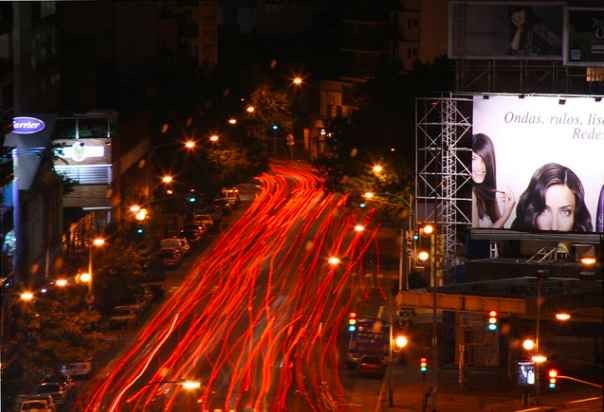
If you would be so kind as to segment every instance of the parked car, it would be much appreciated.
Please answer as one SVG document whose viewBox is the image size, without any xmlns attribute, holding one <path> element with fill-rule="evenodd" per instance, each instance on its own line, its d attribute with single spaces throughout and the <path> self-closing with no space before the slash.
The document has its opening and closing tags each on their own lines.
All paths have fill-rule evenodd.
<svg viewBox="0 0 604 412">
<path fill-rule="evenodd" d="M 215 223 L 213 217 L 209 214 L 195 214 L 193 218 L 193 224 L 198 225 L 200 225 L 207 229 L 211 228 L 214 224 Z"/>
<path fill-rule="evenodd" d="M 168 238 L 160 240 L 160 249 L 179 249 L 183 255 L 189 252 L 191 248 L 186 238 L 180 237 L 172 237 Z"/>
<path fill-rule="evenodd" d="M 87 378 L 90 374 L 92 370 L 92 358 L 88 358 L 81 361 L 76 362 L 72 362 L 61 366 L 60 371 L 62 375 L 69 377 L 73 379 L 83 379 Z"/>
<path fill-rule="evenodd" d="M 199 225 L 185 225 L 180 232 L 180 237 L 183 237 L 187 239 L 187 241 L 191 243 L 199 241 L 203 237 L 205 230 L 203 226 Z"/>
<path fill-rule="evenodd" d="M 239 189 L 234 187 L 226 187 L 221 189 L 221 194 L 224 199 L 226 199 L 227 202 L 233 206 L 237 206 L 240 202 Z"/>
<path fill-rule="evenodd" d="M 120 305 L 114 307 L 111 314 L 109 318 L 110 326 L 113 327 L 119 327 L 128 326 L 134 324 L 138 319 L 139 314 L 141 310 L 140 305 Z"/>
<path fill-rule="evenodd" d="M 386 368 L 386 364 L 383 358 L 378 356 L 370 355 L 366 355 L 361 358 L 358 364 L 358 370 L 359 374 L 368 376 L 381 377 L 385 374 Z"/>
<path fill-rule="evenodd" d="M 181 262 L 183 258 L 183 255 L 179 248 L 165 248 L 160 250 L 160 256 L 163 267 L 168 268 L 174 268 L 178 266 Z"/>
<path fill-rule="evenodd" d="M 40 395 L 33 394 L 29 395 L 19 395 L 17 399 L 17 411 L 22 412 L 56 412 L 56 406 L 53 400 L 51 395 Z"/>
<path fill-rule="evenodd" d="M 68 375 L 61 373 L 56 372 L 52 372 L 52 373 L 45 375 L 44 380 L 46 382 L 56 382 L 60 384 L 68 391 L 75 387 L 75 383 L 72 377 Z"/>
<path fill-rule="evenodd" d="M 57 382 L 41 382 L 35 390 L 34 393 L 40 395 L 50 395 L 56 405 L 60 405 L 64 403 L 67 395 L 67 391 L 64 386 Z"/>
</svg>

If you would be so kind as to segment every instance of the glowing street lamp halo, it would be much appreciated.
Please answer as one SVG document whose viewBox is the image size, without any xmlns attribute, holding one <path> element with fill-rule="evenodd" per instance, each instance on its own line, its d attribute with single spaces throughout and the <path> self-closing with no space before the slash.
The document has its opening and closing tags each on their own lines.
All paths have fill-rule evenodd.
<svg viewBox="0 0 604 412">
<path fill-rule="evenodd" d="M 563 321 L 567 321 L 571 318 L 571 314 L 567 312 L 558 312 L 560 313 L 556 313 L 555 316 L 556 320 Z"/>
<path fill-rule="evenodd" d="M 34 296 L 33 292 L 29 291 L 24 291 L 20 293 L 19 297 L 21 301 L 28 302 L 33 300 Z"/>
<path fill-rule="evenodd" d="M 59 287 L 66 287 L 68 284 L 68 280 L 64 278 L 60 278 L 55 281 L 55 285 Z"/>
<path fill-rule="evenodd" d="M 129 209 L 130 212 L 135 213 L 139 212 L 141 210 L 141 206 L 137 204 L 134 204 L 130 206 Z"/>
<path fill-rule="evenodd" d="M 339 257 L 335 256 L 330 256 L 328 259 L 328 264 L 332 266 L 336 266 L 340 264 L 341 263 L 341 259 Z"/>
<path fill-rule="evenodd" d="M 209 141 L 213 143 L 215 143 L 219 141 L 220 137 L 218 134 L 213 134 L 209 136 Z"/>
<path fill-rule="evenodd" d="M 135 216 L 136 220 L 140 221 L 144 221 L 147 217 L 148 211 L 147 213 L 147 209 L 143 208 L 137 212 Z"/>
<path fill-rule="evenodd" d="M 369 200 L 374 198 L 375 197 L 375 193 L 370 191 L 368 191 L 363 194 L 363 196 L 364 198 Z"/>
<path fill-rule="evenodd" d="M 595 257 L 591 256 L 583 256 L 580 261 L 583 266 L 590 267 L 595 265 L 597 261 Z"/>
<path fill-rule="evenodd" d="M 532 351 L 535 347 L 536 345 L 534 340 L 529 338 L 526 338 L 522 343 L 523 350 L 524 349 L 528 351 Z"/>
<path fill-rule="evenodd" d="M 359 233 L 365 231 L 365 226 L 362 224 L 356 224 L 354 227 L 354 231 Z"/>
<path fill-rule="evenodd" d="M 292 84 L 296 86 L 301 86 L 303 83 L 303 78 L 300 76 L 299 75 L 295 75 L 292 79 Z"/>
<path fill-rule="evenodd" d="M 254 113 L 255 111 L 255 107 L 252 105 L 248 105 L 246 108 L 246 112 L 250 114 Z"/>
<path fill-rule="evenodd" d="M 229 118 L 227 122 L 231 125 L 236 125 L 238 121 L 237 120 L 236 118 L 232 117 L 230 118 Z"/>
<path fill-rule="evenodd" d="M 541 364 L 546 362 L 547 361 L 547 357 L 544 355 L 540 354 L 536 354 L 531 357 L 531 360 L 537 364 Z"/>
<path fill-rule="evenodd" d="M 196 390 L 201 388 L 201 382 L 197 380 L 185 380 L 180 383 L 180 384 L 183 389 L 188 390 Z"/>
<path fill-rule="evenodd" d="M 384 171 L 384 167 L 380 164 L 377 164 L 377 163 L 372 166 L 372 172 L 376 174 L 379 174 L 383 172 Z"/>
<path fill-rule="evenodd" d="M 78 278 L 80 282 L 85 283 L 90 283 L 92 280 L 92 275 L 89 273 L 85 272 L 80 274 L 79 274 Z"/>
<path fill-rule="evenodd" d="M 192 139 L 189 139 L 185 141 L 184 144 L 185 149 L 191 150 L 196 148 L 197 144 L 197 142 L 196 141 Z"/>
<path fill-rule="evenodd" d="M 423 250 L 419 252 L 418 253 L 418 259 L 423 262 L 426 262 L 429 258 L 430 256 L 428 252 L 424 250 Z"/>
<path fill-rule="evenodd" d="M 95 239 L 94 237 L 92 244 L 96 247 L 101 247 L 105 245 L 106 243 L 106 242 L 105 238 L 101 237 L 96 237 Z"/>
<path fill-rule="evenodd" d="M 424 234 L 429 235 L 433 233 L 434 233 L 434 226 L 431 224 L 425 224 L 422 229 Z"/>
<path fill-rule="evenodd" d="M 164 184 L 169 184 L 173 183 L 174 179 L 174 177 L 173 176 L 169 174 L 166 174 L 161 177 L 161 182 Z"/>
<path fill-rule="evenodd" d="M 402 335 L 398 335 L 395 339 L 395 346 L 400 349 L 401 349 L 407 346 L 408 344 L 408 339 L 406 336 Z"/>
</svg>

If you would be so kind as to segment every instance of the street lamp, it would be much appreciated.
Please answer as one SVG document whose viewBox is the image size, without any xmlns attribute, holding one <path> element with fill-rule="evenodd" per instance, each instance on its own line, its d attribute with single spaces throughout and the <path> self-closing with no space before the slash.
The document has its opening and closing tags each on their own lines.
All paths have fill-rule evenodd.
<svg viewBox="0 0 604 412">
<path fill-rule="evenodd" d="M 185 141 L 184 144 L 185 149 L 190 150 L 196 149 L 197 143 L 196 141 L 192 139 L 189 139 Z"/>
<path fill-rule="evenodd" d="M 250 114 L 253 114 L 255 111 L 255 107 L 251 105 L 248 105 L 246 108 L 246 112 Z"/>
<path fill-rule="evenodd" d="M 372 171 L 374 174 L 378 174 L 382 173 L 384 169 L 382 165 L 378 164 L 376 164 L 372 166 Z"/>
<path fill-rule="evenodd" d="M 595 265 L 597 261 L 595 257 L 591 256 L 583 256 L 580 261 L 583 266 L 587 267 L 591 267 Z"/>
<path fill-rule="evenodd" d="M 423 233 L 427 235 L 432 235 L 430 234 L 434 233 L 434 226 L 430 224 L 427 224 L 422 227 L 422 229 Z"/>
<path fill-rule="evenodd" d="M 213 143 L 214 143 L 218 142 L 220 138 L 219 135 L 215 134 L 213 134 L 209 137 L 209 141 Z"/>
<path fill-rule="evenodd" d="M 375 197 L 375 193 L 370 191 L 368 191 L 363 194 L 363 196 L 364 198 L 370 200 L 374 198 Z"/>
<path fill-rule="evenodd" d="M 423 262 L 429 261 L 428 260 L 430 256 L 428 252 L 423 250 L 418 253 L 418 259 Z"/>
<path fill-rule="evenodd" d="M 200 389 L 201 387 L 201 382 L 196 380 L 185 380 L 180 383 L 181 387 L 186 390 L 190 391 Z"/>
<path fill-rule="evenodd" d="M 539 354 L 537 354 L 533 356 L 532 355 L 531 360 L 537 364 L 541 364 L 546 362 L 547 361 L 547 357 L 545 355 Z"/>
<path fill-rule="evenodd" d="M 141 206 L 137 204 L 134 204 L 129 207 L 129 211 L 133 213 L 137 213 L 141 210 Z"/>
<path fill-rule="evenodd" d="M 60 278 L 55 281 L 55 285 L 62 288 L 67 286 L 68 284 L 68 280 L 64 278 Z"/>
<path fill-rule="evenodd" d="M 361 224 L 356 224 L 354 227 L 354 231 L 359 233 L 364 231 L 365 230 L 365 226 Z"/>
<path fill-rule="evenodd" d="M 90 283 L 92 280 L 92 275 L 89 273 L 85 272 L 78 275 L 78 277 L 79 281 L 83 283 Z"/>
<path fill-rule="evenodd" d="M 136 220 L 140 221 L 144 221 L 147 217 L 148 212 L 147 209 L 143 208 L 141 208 L 136 214 L 135 216 Z"/>
<path fill-rule="evenodd" d="M 19 297 L 21 301 L 25 302 L 29 302 L 33 300 L 34 296 L 33 292 L 29 291 L 24 291 L 20 293 Z"/>
<path fill-rule="evenodd" d="M 532 351 L 535 347 L 535 342 L 533 339 L 527 338 L 522 342 L 522 346 L 525 350 L 530 351 Z"/>
<path fill-rule="evenodd" d="M 295 86 L 301 86 L 303 83 L 303 78 L 300 76 L 295 76 L 292 80 L 292 84 Z"/>
<path fill-rule="evenodd" d="M 228 123 L 231 125 L 236 125 L 237 123 L 237 119 L 233 117 L 232 117 L 228 119 Z"/>
<path fill-rule="evenodd" d="M 559 312 L 561 313 L 556 313 L 555 316 L 556 320 L 563 321 L 561 322 L 568 321 L 571 317 L 571 315 L 569 313 L 565 312 Z"/>
<path fill-rule="evenodd" d="M 96 247 L 100 247 L 104 246 L 106 242 L 105 238 L 99 237 L 97 237 L 93 239 L 93 245 Z"/>
<path fill-rule="evenodd" d="M 164 184 L 170 184 L 172 183 L 174 179 L 172 175 L 167 174 L 163 176 L 162 175 L 161 182 Z"/>
<path fill-rule="evenodd" d="M 395 339 L 395 345 L 399 350 L 405 348 L 408 344 L 408 339 L 406 336 L 402 335 L 398 335 Z"/>
<path fill-rule="evenodd" d="M 330 256 L 328 259 L 328 264 L 332 266 L 336 266 L 340 264 L 341 263 L 341 259 L 339 257 L 335 256 Z"/>
</svg>

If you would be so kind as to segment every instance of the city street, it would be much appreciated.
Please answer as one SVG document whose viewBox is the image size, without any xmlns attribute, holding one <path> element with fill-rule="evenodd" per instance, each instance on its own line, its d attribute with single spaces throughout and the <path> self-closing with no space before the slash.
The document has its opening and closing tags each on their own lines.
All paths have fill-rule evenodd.
<svg viewBox="0 0 604 412">
<path fill-rule="evenodd" d="M 115 361 L 106 376 L 101 376 L 90 392 L 81 395 L 77 405 L 85 410 L 140 410 L 162 406 L 172 408 L 187 402 L 199 402 L 209 408 L 262 408 L 272 405 L 279 408 L 295 403 L 323 410 L 328 398 L 342 398 L 343 389 L 338 374 L 338 338 L 344 328 L 346 311 L 357 291 L 351 290 L 349 280 L 358 270 L 373 235 L 371 229 L 361 234 L 351 231 L 354 224 L 363 221 L 368 224 L 367 217 L 344 214 L 342 197 L 323 193 L 321 180 L 308 167 L 291 164 L 274 164 L 271 173 L 260 176 L 261 189 L 247 211 L 222 234 L 190 271 L 180 287 L 142 328 L 128 351 Z M 178 384 L 187 379 L 201 381 L 201 388 L 187 392 Z M 328 263 L 328 258 L 338 256 L 340 261 Z"/>
</svg>

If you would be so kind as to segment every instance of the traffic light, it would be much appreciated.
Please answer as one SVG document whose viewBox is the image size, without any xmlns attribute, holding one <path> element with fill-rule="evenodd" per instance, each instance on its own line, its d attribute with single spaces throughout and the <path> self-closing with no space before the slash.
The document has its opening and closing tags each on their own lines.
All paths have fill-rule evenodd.
<svg viewBox="0 0 604 412">
<path fill-rule="evenodd" d="M 497 317 L 498 315 L 496 311 L 493 310 L 489 312 L 488 324 L 487 327 L 489 331 L 493 332 L 497 331 L 498 327 L 498 319 Z"/>
<path fill-rule="evenodd" d="M 142 237 L 144 235 L 145 231 L 143 226 L 139 225 L 138 225 L 135 230 L 135 234 L 139 237 Z"/>
<path fill-rule="evenodd" d="M 271 127 L 271 128 L 273 132 L 277 132 L 279 129 L 279 125 L 275 123 L 273 123 Z"/>
<path fill-rule="evenodd" d="M 548 372 L 549 382 L 548 387 L 550 390 L 554 390 L 556 389 L 556 385 L 558 373 L 559 372 L 555 369 L 550 369 Z"/>
<path fill-rule="evenodd" d="M 197 201 L 197 196 L 192 194 L 187 196 L 187 201 L 190 203 L 196 203 Z"/>
<path fill-rule="evenodd" d="M 348 331 L 352 333 L 353 332 L 355 332 L 357 328 L 356 323 L 357 325 L 356 313 L 352 312 L 349 314 L 348 325 Z"/>
<path fill-rule="evenodd" d="M 427 373 L 428 367 L 427 357 L 423 357 L 421 358 L 420 359 L 420 372 L 423 376 L 424 375 Z"/>
</svg>

